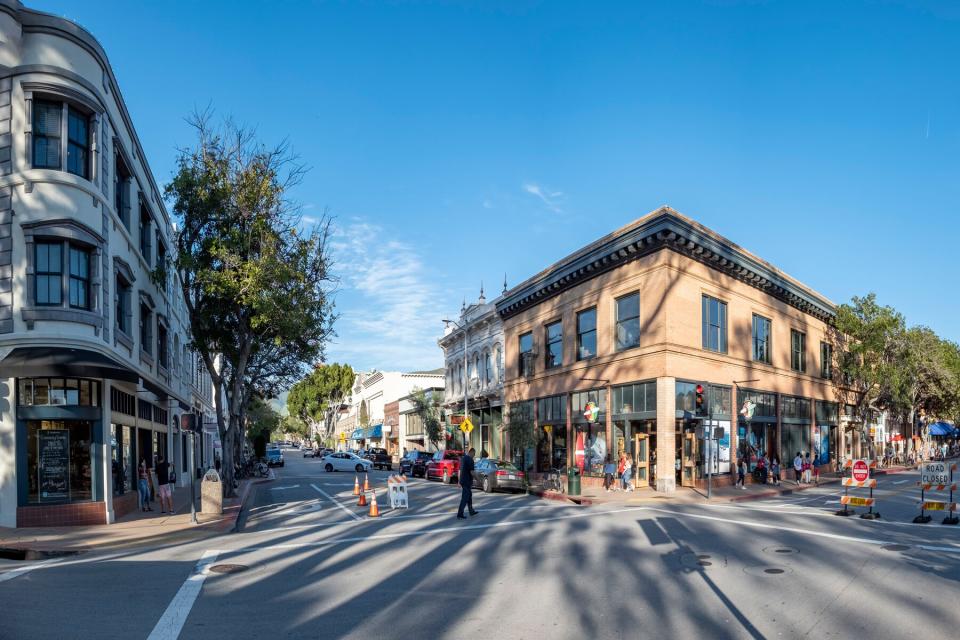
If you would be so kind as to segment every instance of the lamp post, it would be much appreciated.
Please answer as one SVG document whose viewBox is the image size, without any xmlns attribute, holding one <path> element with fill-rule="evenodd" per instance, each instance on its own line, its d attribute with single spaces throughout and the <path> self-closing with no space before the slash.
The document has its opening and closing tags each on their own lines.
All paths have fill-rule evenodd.
<svg viewBox="0 0 960 640">
<path fill-rule="evenodd" d="M 466 326 L 452 320 L 446 319 L 441 320 L 447 325 L 452 324 L 462 331 L 464 339 L 463 344 L 463 365 L 464 399 L 464 419 L 466 419 L 468 414 L 468 388 L 469 384 L 468 367 L 468 357 L 467 353 L 468 341 L 467 330 Z M 464 446 L 464 453 L 467 449 L 466 437 L 467 433 L 462 431 Z"/>
</svg>

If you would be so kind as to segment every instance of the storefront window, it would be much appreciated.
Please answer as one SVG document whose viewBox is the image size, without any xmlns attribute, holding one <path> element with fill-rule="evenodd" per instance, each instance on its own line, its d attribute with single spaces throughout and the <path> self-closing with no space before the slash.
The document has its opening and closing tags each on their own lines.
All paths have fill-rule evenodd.
<svg viewBox="0 0 960 640">
<path fill-rule="evenodd" d="M 18 380 L 18 406 L 99 406 L 100 381 L 72 378 L 27 378 Z"/>
<path fill-rule="evenodd" d="M 696 383 L 676 381 L 676 411 L 694 413 L 695 407 Z"/>
<path fill-rule="evenodd" d="M 135 486 L 134 480 L 137 463 L 136 458 L 136 452 L 133 439 L 133 429 L 128 426 L 122 426 L 122 449 L 123 453 L 122 458 L 124 462 L 123 472 L 125 480 L 125 486 L 133 490 Z"/>
<path fill-rule="evenodd" d="M 565 396 L 560 395 L 538 399 L 538 471 L 545 472 L 565 466 L 566 462 L 566 407 Z"/>
<path fill-rule="evenodd" d="M 656 382 L 651 382 L 621 386 L 612 388 L 613 408 L 613 415 L 649 412 L 656 412 Z"/>
<path fill-rule="evenodd" d="M 92 450 L 91 445 L 92 423 L 88 421 L 31 420 L 27 422 L 27 451 L 28 503 L 35 504 L 60 503 L 92 500 Z"/>
<path fill-rule="evenodd" d="M 571 398 L 572 406 L 572 417 L 576 427 L 576 436 L 575 449 L 577 466 L 582 466 L 584 475 L 602 476 L 602 467 L 608 452 L 605 427 L 606 419 L 606 390 L 596 390 L 573 393 Z M 592 402 L 597 406 L 599 411 L 594 422 L 588 422 L 584 415 L 587 405 Z"/>
</svg>

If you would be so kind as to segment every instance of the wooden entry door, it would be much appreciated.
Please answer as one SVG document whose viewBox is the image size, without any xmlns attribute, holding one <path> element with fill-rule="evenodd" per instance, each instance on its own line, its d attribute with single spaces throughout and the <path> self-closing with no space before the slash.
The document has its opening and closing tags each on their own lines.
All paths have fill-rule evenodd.
<svg viewBox="0 0 960 640">
<path fill-rule="evenodd" d="M 635 435 L 634 449 L 635 453 L 634 465 L 636 482 L 637 488 L 650 484 L 649 455 L 649 440 L 647 434 L 639 433 Z"/>
<path fill-rule="evenodd" d="M 697 445 L 695 433 L 685 432 L 683 436 L 681 454 L 681 486 L 688 487 L 694 487 L 696 479 L 696 463 Z"/>
</svg>

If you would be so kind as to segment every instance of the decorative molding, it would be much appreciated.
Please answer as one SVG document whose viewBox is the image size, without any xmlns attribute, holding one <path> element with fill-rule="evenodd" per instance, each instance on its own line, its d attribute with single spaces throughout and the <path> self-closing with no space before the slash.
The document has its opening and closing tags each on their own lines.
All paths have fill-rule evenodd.
<svg viewBox="0 0 960 640">
<path fill-rule="evenodd" d="M 836 307 L 828 300 L 797 283 L 770 265 L 756 258 L 728 240 L 668 208 L 664 207 L 632 224 L 605 237 L 564 259 L 503 295 L 497 302 L 497 311 L 502 319 L 507 319 L 562 292 L 638 258 L 651 255 L 662 249 L 668 249 L 697 261 L 749 285 L 825 322 L 832 322 Z"/>
</svg>

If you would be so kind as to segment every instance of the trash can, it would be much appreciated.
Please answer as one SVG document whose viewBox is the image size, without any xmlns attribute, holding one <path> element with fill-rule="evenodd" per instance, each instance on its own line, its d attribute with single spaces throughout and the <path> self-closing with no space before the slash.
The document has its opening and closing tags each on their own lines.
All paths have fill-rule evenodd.
<svg viewBox="0 0 960 640">
<path fill-rule="evenodd" d="M 568 486 L 567 494 L 573 496 L 577 496 L 581 495 L 581 480 L 578 466 L 573 466 L 568 468 L 567 476 Z"/>
<path fill-rule="evenodd" d="M 201 513 L 219 515 L 223 513 L 223 492 L 221 479 L 219 473 L 211 467 L 203 476 L 201 483 Z"/>
</svg>

